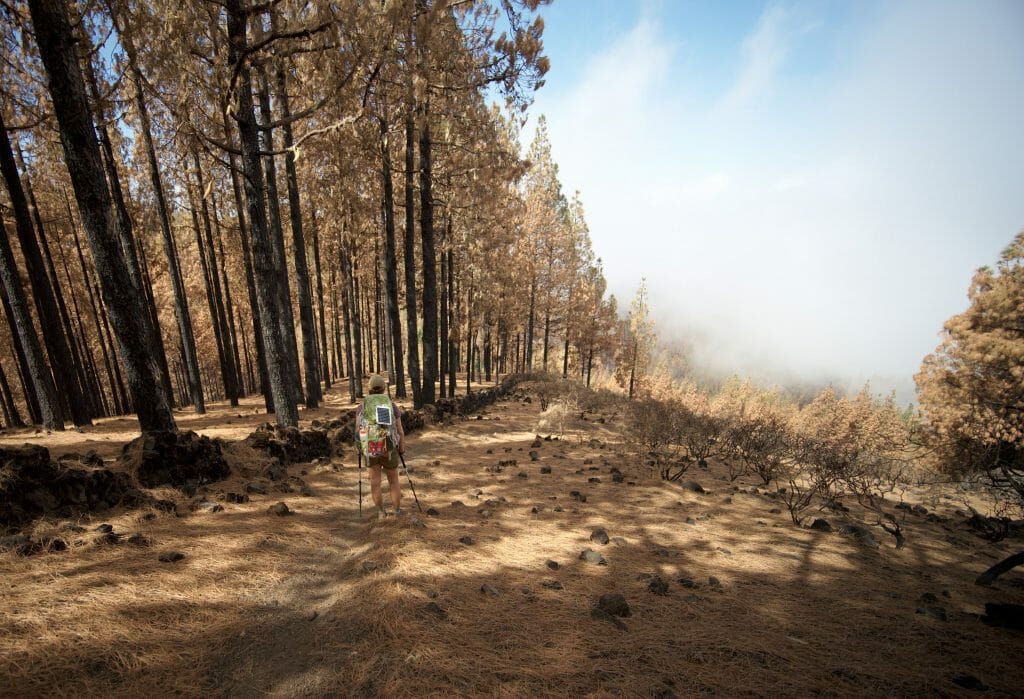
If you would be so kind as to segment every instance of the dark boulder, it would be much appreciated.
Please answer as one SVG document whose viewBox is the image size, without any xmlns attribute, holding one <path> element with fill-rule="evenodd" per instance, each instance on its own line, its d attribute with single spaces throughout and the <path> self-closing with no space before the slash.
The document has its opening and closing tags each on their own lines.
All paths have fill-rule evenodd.
<svg viewBox="0 0 1024 699">
<path fill-rule="evenodd" d="M 243 444 L 270 457 L 278 459 L 282 465 L 294 463 L 307 463 L 317 458 L 328 457 L 332 455 L 332 444 L 325 430 L 300 430 L 294 427 L 264 426 L 252 433 L 241 442 Z"/>
<path fill-rule="evenodd" d="M 1004 603 L 985 603 L 985 614 L 980 618 L 983 622 L 991 626 L 1014 629 L 1020 631 L 1024 631 L 1024 605 Z"/>
<path fill-rule="evenodd" d="M 647 589 L 654 594 L 661 596 L 666 596 L 669 592 L 669 586 L 667 582 L 658 576 L 654 576 L 648 584 Z"/>
<path fill-rule="evenodd" d="M 0 527 L 12 529 L 21 528 L 40 516 L 51 514 L 66 516 L 85 511 L 109 509 L 119 504 L 130 494 L 128 506 L 148 504 L 149 498 L 134 488 L 130 477 L 123 473 L 115 473 L 108 469 L 93 470 L 67 467 L 72 461 L 52 462 L 47 448 L 27 444 L 20 447 L 0 448 Z"/>
<path fill-rule="evenodd" d="M 697 493 L 705 493 L 706 491 L 700 484 L 695 481 L 691 480 L 687 480 L 681 484 L 681 487 L 686 490 Z"/>
<path fill-rule="evenodd" d="M 820 518 L 815 518 L 810 527 L 810 529 L 823 532 L 832 532 L 832 527 L 828 521 Z"/>
<path fill-rule="evenodd" d="M 627 617 L 631 616 L 631 610 L 624 596 L 618 593 L 607 593 L 600 597 L 597 604 L 597 608 L 611 615 L 621 617 Z"/>
<path fill-rule="evenodd" d="M 125 445 L 118 460 L 133 474 L 142 486 L 152 488 L 167 485 L 179 488 L 194 489 L 194 485 L 215 482 L 228 477 L 231 472 L 223 453 L 223 442 L 199 435 L 192 431 L 180 432 L 163 431 L 144 434 Z"/>
</svg>

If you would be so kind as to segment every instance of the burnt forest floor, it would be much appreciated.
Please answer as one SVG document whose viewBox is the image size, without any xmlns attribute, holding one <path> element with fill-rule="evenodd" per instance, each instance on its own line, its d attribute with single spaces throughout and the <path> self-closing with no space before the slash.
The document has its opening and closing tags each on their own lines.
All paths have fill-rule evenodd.
<svg viewBox="0 0 1024 699">
<path fill-rule="evenodd" d="M 720 463 L 687 474 L 705 487 L 701 494 L 664 482 L 623 444 L 612 412 L 567 421 L 560 433 L 545 423 L 528 385 L 478 413 L 426 428 L 409 438 L 407 459 L 423 512 L 418 512 L 403 473 L 404 516 L 376 520 L 364 475 L 363 517 L 359 515 L 356 452 L 287 468 L 307 485 L 307 492 L 252 494 L 248 502 L 228 503 L 224 495 L 246 490 L 241 474 L 205 487 L 204 496 L 224 509 L 175 514 L 119 509 L 75 520 L 85 530 L 67 551 L 28 556 L 0 553 L 0 695 L 7 696 L 551 696 L 975 696 L 986 685 L 986 696 L 1020 696 L 1024 634 L 981 624 L 985 602 L 1024 603 L 1024 571 L 1010 572 L 989 589 L 973 585 L 974 576 L 1019 547 L 1019 542 L 988 543 L 967 531 L 949 498 L 921 499 L 946 522 L 905 514 L 906 547 L 901 551 L 877 528 L 878 548 L 841 535 L 794 527 L 784 509 L 746 477 L 730 484 Z M 91 450 L 110 460 L 136 435 L 134 420 L 116 419 L 60 434 L 7 433 L 0 445 L 40 442 L 54 454 Z M 178 415 L 179 427 L 234 441 L 268 420 L 255 397 L 237 408 L 216 404 L 206 416 Z M 336 386 L 320 410 L 301 412 L 303 427 L 349 408 L 345 386 Z M 593 610 L 603 594 L 622 594 L 630 615 L 616 618 Z M 94 529 L 103 522 L 124 534 L 140 533 L 144 545 L 112 544 Z M 279 500 L 293 512 L 286 517 L 267 512 Z M 602 564 L 579 559 L 588 547 L 601 556 Z M 599 527 L 612 539 L 606 545 L 590 539 Z M 185 557 L 169 564 L 158 557 L 173 551 Z"/>
</svg>

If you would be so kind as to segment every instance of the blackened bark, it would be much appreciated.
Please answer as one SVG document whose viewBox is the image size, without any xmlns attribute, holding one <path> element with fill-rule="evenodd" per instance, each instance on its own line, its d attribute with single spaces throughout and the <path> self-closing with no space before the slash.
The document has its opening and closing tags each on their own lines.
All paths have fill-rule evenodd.
<svg viewBox="0 0 1024 699">
<path fill-rule="evenodd" d="M 174 309 L 183 351 L 184 369 L 192 402 L 197 413 L 202 414 L 206 413 L 191 315 L 176 253 L 176 246 L 170 221 L 170 205 L 166 198 L 152 134 L 150 118 L 142 87 L 142 76 L 139 69 L 133 44 L 129 32 L 122 32 L 122 41 L 128 54 L 136 103 L 146 155 L 151 185 L 155 196 L 162 238 L 174 299 Z"/>
<path fill-rule="evenodd" d="M 310 215 L 314 264 L 317 291 L 316 296 L 318 312 L 320 347 L 320 359 L 321 373 L 324 383 L 324 388 L 328 390 L 331 386 L 331 370 L 329 360 L 328 341 L 325 318 L 324 293 L 321 264 L 319 234 L 316 216 L 316 207 L 312 206 L 310 210 Z"/>
<path fill-rule="evenodd" d="M 490 383 L 492 376 L 492 349 L 490 321 L 485 319 L 483 349 L 483 358 L 484 380 Z"/>
<path fill-rule="evenodd" d="M 79 344 L 61 288 L 46 233 L 33 190 L 30 176 L 21 152 L 20 145 L 15 144 L 15 153 L 16 163 L 22 174 L 22 183 L 30 214 L 34 223 L 38 241 L 43 257 L 48 283 L 55 301 L 59 317 L 61 330 L 71 352 L 72 368 L 85 404 L 85 412 L 90 418 L 99 416 L 99 408 L 92 399 L 86 365 L 83 355 L 79 352 Z M 70 401 L 71 395 L 64 398 Z"/>
<path fill-rule="evenodd" d="M 471 391 L 471 385 L 473 373 L 473 349 L 474 345 L 473 324 L 473 288 L 471 284 L 467 290 L 466 323 L 466 345 L 467 349 L 466 358 L 466 393 L 468 396 Z"/>
<path fill-rule="evenodd" d="M 97 118 L 96 122 L 101 168 L 106 172 L 109 195 L 114 206 L 113 216 L 117 223 L 115 233 L 120 243 L 128 277 L 135 286 L 138 297 L 142 304 L 137 308 L 147 308 L 149 317 L 146 326 L 148 341 L 151 345 L 147 351 L 155 362 L 156 378 L 160 389 L 164 392 L 163 400 L 173 409 L 169 376 L 163 342 L 151 288 L 143 276 L 143 267 L 136 249 L 132 220 L 129 214 L 119 176 L 105 116 L 91 59 L 84 56 L 84 63 L 89 86 L 92 92 Z"/>
<path fill-rule="evenodd" d="M 0 216 L 0 281 L 4 286 L 17 331 L 17 340 L 21 345 L 25 355 L 30 380 L 35 390 L 39 405 L 42 423 L 47 429 L 64 430 L 64 425 L 57 407 L 57 393 L 43 355 L 43 351 L 33 325 L 26 297 L 18 274 L 5 225 Z"/>
<path fill-rule="evenodd" d="M 286 340 L 282 333 L 279 283 L 282 279 L 276 264 L 272 236 L 267 226 L 265 203 L 263 198 L 264 182 L 254 110 L 249 66 L 244 63 L 247 49 L 246 26 L 247 16 L 240 0 L 226 0 L 225 5 L 229 43 L 228 63 L 239 75 L 235 113 L 240 134 L 246 198 L 248 205 L 254 272 L 259 310 L 261 318 L 269 385 L 276 411 L 276 422 L 282 426 L 297 426 L 298 416 L 294 393 L 289 387 L 288 355 L 285 348 Z"/>
<path fill-rule="evenodd" d="M 535 273 L 531 278 L 529 309 L 528 321 L 526 334 L 524 351 L 525 355 L 524 362 L 527 371 L 532 371 L 533 365 L 533 355 L 534 333 L 537 278 Z"/>
<path fill-rule="evenodd" d="M 87 335 L 78 302 L 78 296 L 72 291 L 71 297 L 75 320 L 78 329 L 79 345 L 78 354 L 83 360 L 83 369 L 86 379 L 86 384 L 91 402 L 94 407 L 93 416 L 106 416 L 110 414 L 103 395 L 93 352 L 87 340 Z M 58 240 L 57 242 L 62 264 L 65 274 L 66 289 L 73 290 L 73 283 L 68 263 L 63 248 Z M 69 217 L 69 226 L 73 224 Z"/>
<path fill-rule="evenodd" d="M 330 280 L 331 292 L 331 307 L 333 343 L 331 355 L 331 369 L 332 373 L 335 378 L 341 378 L 343 372 L 341 357 L 342 349 L 337 287 L 336 272 L 336 265 L 329 265 L 331 272 Z"/>
<path fill-rule="evenodd" d="M 346 296 L 349 304 L 349 315 L 346 321 L 347 334 L 350 327 L 352 336 L 347 338 L 351 351 L 351 356 L 353 363 L 350 368 L 354 383 L 354 397 L 361 397 L 363 393 L 362 379 L 363 369 L 363 356 L 359 302 L 357 286 L 354 277 L 352 257 L 347 242 L 344 242 L 341 250 L 343 271 L 347 288 Z"/>
<path fill-rule="evenodd" d="M 351 276 L 350 280 L 351 286 L 350 292 L 353 305 L 353 336 L 355 347 L 354 357 L 355 361 L 357 392 L 358 397 L 363 395 L 362 378 L 365 372 L 368 358 L 371 362 L 373 357 L 368 357 L 369 352 L 364 344 L 368 330 L 363 317 L 362 298 L 359 281 L 355 276 L 359 264 L 353 259 L 350 268 Z"/>
<path fill-rule="evenodd" d="M 433 404 L 435 400 L 435 385 L 438 369 L 438 336 L 437 277 L 433 220 L 431 143 L 429 113 L 428 108 L 424 108 L 419 140 L 420 152 L 420 209 L 421 246 L 423 277 L 423 355 L 421 397 L 424 404 Z"/>
<path fill-rule="evenodd" d="M 343 241 L 339 246 L 339 253 L 342 270 L 342 277 L 341 282 L 345 340 L 345 359 L 348 378 L 350 401 L 355 402 L 357 397 L 356 384 L 356 378 L 354 368 L 354 359 L 351 308 L 349 277 L 350 270 L 347 261 L 347 252 Z"/>
<path fill-rule="evenodd" d="M 213 290 L 214 306 L 216 313 L 215 318 L 223 347 L 224 359 L 224 380 L 227 396 L 232 406 L 238 406 L 239 389 L 238 385 L 239 373 L 223 295 L 219 265 L 213 239 L 213 227 L 218 227 L 216 200 L 211 186 L 208 206 L 201 168 L 197 153 L 193 153 L 199 185 L 199 194 L 201 198 L 206 247 L 209 265 L 209 274 Z"/>
<path fill-rule="evenodd" d="M 0 297 L 4 310 L 16 356 L 19 381 L 29 414 L 29 419 L 32 424 L 40 424 L 42 420 L 34 383 L 30 380 L 30 372 L 20 338 L 12 308 L 10 304 L 5 285 L 0 282 Z"/>
<path fill-rule="evenodd" d="M 283 62 L 278 61 L 276 74 L 277 96 L 281 111 L 281 116 L 284 121 L 283 132 L 285 155 L 285 166 L 293 244 L 293 250 L 302 340 L 306 404 L 310 408 L 317 408 L 322 398 L 319 375 L 319 362 L 315 338 L 315 329 L 305 242 L 301 213 L 301 204 L 296 172 L 292 130 L 289 119 L 291 115 Z"/>
<path fill-rule="evenodd" d="M 197 177 L 199 184 L 199 193 L 194 196 L 192 186 L 187 185 L 191 216 L 193 227 L 197 253 L 200 263 L 208 311 L 210 317 L 221 375 L 221 381 L 224 397 L 228 397 L 232 394 L 229 385 L 230 377 L 227 369 L 226 354 L 213 291 L 210 264 L 207 254 L 200 225 L 199 216 L 201 206 L 205 224 L 209 226 L 208 214 L 202 194 L 201 178 Z M 197 202 L 197 196 L 203 202 L 200 206 Z"/>
<path fill-rule="evenodd" d="M 111 414 L 119 414 L 125 412 L 117 387 L 111 360 L 111 352 L 102 327 L 99 307 L 89 272 L 86 265 L 85 260 L 70 204 L 66 191 L 62 191 L 69 223 L 71 227 L 76 251 L 80 266 L 81 276 L 87 291 L 95 329 L 103 358 L 111 395 Z M 115 358 L 113 365 L 117 365 Z"/>
<path fill-rule="evenodd" d="M 414 172 L 415 138 L 415 127 L 413 114 L 411 108 L 406 117 L 405 131 L 405 215 L 404 258 L 408 371 L 413 395 L 414 405 L 417 409 L 423 405 L 421 386 L 417 318 L 415 255 Z"/>
<path fill-rule="evenodd" d="M 277 185 L 276 157 L 271 154 L 274 149 L 273 131 L 267 127 L 259 132 L 264 153 L 265 181 L 269 219 L 269 230 L 277 281 L 275 288 L 278 294 L 278 307 L 280 311 L 277 317 L 284 355 L 287 360 L 286 369 L 288 373 L 286 389 L 292 396 L 292 401 L 304 402 L 295 332 L 294 314 L 291 297 L 280 208 L 280 197 Z M 256 69 L 260 80 L 259 99 L 263 127 L 273 122 L 268 85 L 263 68 L 258 65 Z"/>
<path fill-rule="evenodd" d="M 635 337 L 634 339 L 631 360 L 631 364 L 628 388 L 628 398 L 632 399 L 634 395 L 635 372 L 638 349 L 638 341 Z"/>
<path fill-rule="evenodd" d="M 373 314 L 375 329 L 374 343 L 377 359 L 376 372 L 381 375 L 382 369 L 389 372 L 391 368 L 388 364 L 384 351 L 386 344 L 385 340 L 386 330 L 384 323 L 384 314 L 380 275 L 380 258 L 377 240 L 375 236 L 375 250 L 373 270 L 374 276 L 373 303 Z"/>
<path fill-rule="evenodd" d="M 211 191 L 211 208 L 216 232 L 221 286 L 223 293 L 224 311 L 229 332 L 230 344 L 234 365 L 236 390 L 239 396 L 245 395 L 244 379 L 242 371 L 241 358 L 234 312 L 234 307 L 230 290 L 230 284 L 227 269 L 226 256 L 223 241 L 222 229 L 219 218 L 218 206 L 214 195 Z"/>
<path fill-rule="evenodd" d="M 446 259 L 450 253 L 446 253 L 442 246 L 440 257 L 440 329 L 439 334 L 440 354 L 439 377 L 439 396 L 447 396 L 447 379 L 449 356 L 448 345 L 449 341 L 448 308 L 447 269 Z M 450 217 L 449 219 L 449 237 L 450 235 Z"/>
<path fill-rule="evenodd" d="M 44 343 L 48 352 L 54 379 L 61 389 L 56 393 L 57 402 L 50 404 L 61 418 L 70 417 L 76 425 L 91 425 L 86 400 L 75 371 L 75 365 L 72 352 L 61 322 L 61 318 L 54 294 L 48 279 L 40 248 L 34 231 L 27 201 L 17 169 L 11 145 L 3 121 L 0 115 L 0 169 L 7 187 L 15 220 L 15 229 L 21 248 L 29 281 L 39 318 Z"/>
<path fill-rule="evenodd" d="M 257 364 L 260 377 L 260 390 L 264 397 L 265 406 L 267 413 L 274 413 L 273 397 L 269 387 L 269 381 L 264 351 L 262 327 L 253 270 L 249 231 L 246 226 L 245 211 L 246 207 L 242 194 L 242 188 L 239 182 L 239 175 L 234 154 L 229 152 L 229 167 L 239 226 L 239 233 L 245 271 L 249 303 L 254 334 Z M 227 114 L 223 114 L 225 139 L 229 144 L 232 140 L 230 124 Z"/>
<path fill-rule="evenodd" d="M 25 426 L 14 400 L 6 375 L 0 363 L 0 392 L 2 392 L 3 408 L 5 423 L 8 427 L 19 428 Z"/>
<path fill-rule="evenodd" d="M 249 343 L 245 325 L 239 317 L 238 324 L 241 335 L 241 344 L 244 353 L 247 383 L 249 392 L 255 392 L 255 379 L 251 354 L 249 348 Z"/>
<path fill-rule="evenodd" d="M 548 367 L 549 344 L 550 338 L 550 327 L 551 321 L 550 312 L 550 308 L 546 306 L 545 311 L 543 346 L 543 371 L 547 373 Z"/>
<path fill-rule="evenodd" d="M 455 341 L 455 322 L 454 301 L 455 297 L 454 290 L 454 250 L 449 249 L 447 256 L 447 290 L 449 318 L 448 323 L 449 328 L 447 350 L 449 355 L 448 362 L 449 374 L 448 389 L 448 398 L 454 398 L 456 389 L 457 357 L 457 345 Z"/>
</svg>

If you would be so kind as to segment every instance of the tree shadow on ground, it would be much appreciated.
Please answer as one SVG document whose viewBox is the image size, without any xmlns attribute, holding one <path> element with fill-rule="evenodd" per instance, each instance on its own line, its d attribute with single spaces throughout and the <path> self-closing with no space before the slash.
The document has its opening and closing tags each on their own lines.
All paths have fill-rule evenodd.
<svg viewBox="0 0 1024 699">
<path fill-rule="evenodd" d="M 62 619 L 61 604 L 96 617 L 84 639 L 75 624 L 34 634 L 27 616 L 11 614 L 4 626 L 23 642 L 5 647 L 1 676 L 29 694 L 59 691 L 84 695 L 135 696 L 156 691 L 209 696 L 552 696 L 653 696 L 668 689 L 678 695 L 909 696 L 964 694 L 952 679 L 963 674 L 981 679 L 996 697 L 1018 694 L 1020 633 L 984 626 L 977 618 L 984 601 L 1024 602 L 1017 572 L 986 591 L 971 581 L 1008 547 L 970 539 L 957 525 L 907 519 L 908 548 L 897 552 L 887 540 L 876 550 L 842 536 L 795 528 L 765 495 L 735 492 L 712 471 L 695 473 L 709 491 L 699 495 L 660 481 L 614 445 L 598 446 L 587 439 L 542 441 L 537 461 L 530 461 L 533 433 L 522 417 L 536 410 L 508 401 L 480 420 L 460 420 L 448 430 L 430 430 L 411 441 L 409 463 L 423 509 L 436 508 L 437 516 L 420 515 L 406 490 L 407 517 L 375 520 L 366 494 L 363 519 L 357 513 L 359 472 L 347 458 L 337 471 L 300 465 L 289 468 L 313 487 L 316 497 L 274 492 L 214 513 L 144 520 L 145 512 L 122 514 L 118 528 L 137 527 L 154 540 L 149 548 L 99 547 L 77 560 L 74 551 L 49 571 L 20 562 L 17 606 L 40 605 L 38 629 Z M 590 614 L 599 597 L 612 591 L 624 595 L 632 611 L 623 630 Z M 172 545 L 188 554 L 179 564 L 158 563 L 155 556 Z M 589 540 L 597 526 L 626 541 L 602 545 Z M 265 510 L 276 501 L 285 500 L 296 514 L 277 518 Z M 237 479 L 208 488 L 211 500 L 241 486 Z M 578 560 L 585 547 L 603 554 L 605 566 Z M 654 575 L 669 583 L 667 596 L 650 591 Z M 511 458 L 519 462 L 496 473 L 485 470 Z M 942 606 L 947 621 L 917 609 Z M 611 482 L 612 467 L 623 471 L 625 483 Z M 27 595 L 32 574 L 39 585 L 35 599 Z M 970 546 L 951 546 L 947 536 L 962 537 Z"/>
</svg>

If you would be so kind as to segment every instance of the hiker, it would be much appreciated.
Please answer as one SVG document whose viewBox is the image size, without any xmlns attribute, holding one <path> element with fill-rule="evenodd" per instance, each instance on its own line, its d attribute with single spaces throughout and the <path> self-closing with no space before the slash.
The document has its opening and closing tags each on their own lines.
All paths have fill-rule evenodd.
<svg viewBox="0 0 1024 699">
<path fill-rule="evenodd" d="M 386 392 L 387 382 L 382 375 L 372 375 L 369 382 L 369 392 L 363 403 L 357 407 L 356 429 L 362 453 L 366 458 L 370 474 L 371 496 L 378 509 L 378 517 L 382 519 L 388 515 L 384 507 L 381 489 L 381 470 L 387 474 L 391 499 L 395 515 L 402 515 L 400 485 L 398 468 L 400 456 L 405 450 L 405 436 L 399 408 L 395 406 Z"/>
</svg>

